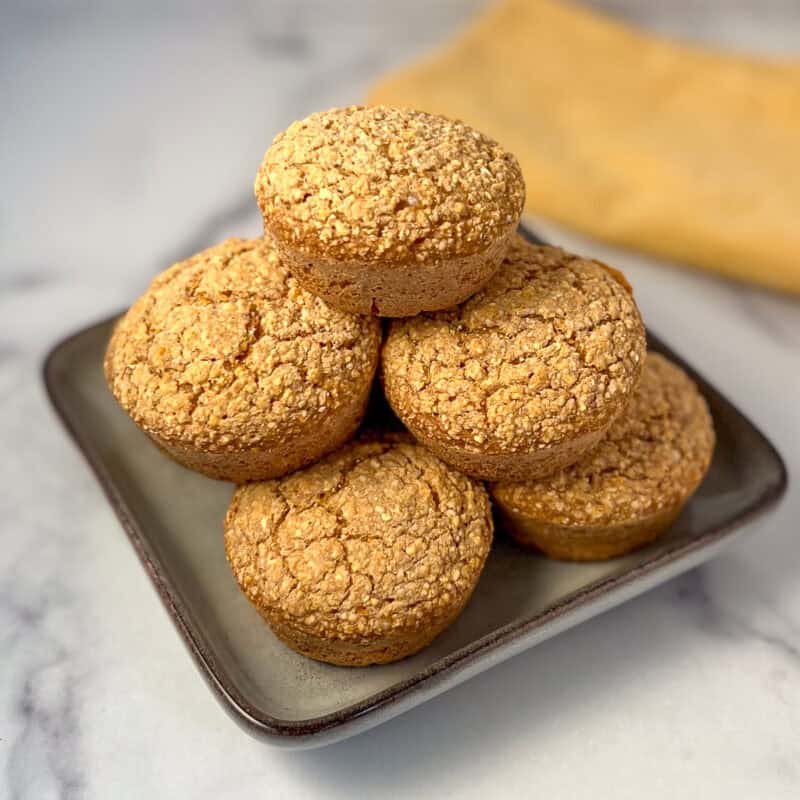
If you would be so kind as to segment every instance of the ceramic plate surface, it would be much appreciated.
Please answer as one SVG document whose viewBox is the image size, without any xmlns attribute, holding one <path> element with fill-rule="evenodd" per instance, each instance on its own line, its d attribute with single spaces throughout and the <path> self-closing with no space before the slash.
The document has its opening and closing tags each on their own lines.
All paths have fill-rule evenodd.
<svg viewBox="0 0 800 800">
<path fill-rule="evenodd" d="M 251 733 L 270 742 L 288 747 L 309 747 L 330 743 L 370 728 L 569 627 L 598 614 L 712 557 L 731 537 L 734 530 L 774 503 L 786 489 L 786 471 L 776 450 L 742 414 L 653 335 L 649 345 L 685 366 L 709 401 L 718 438 L 714 460 L 706 480 L 670 531 L 655 544 L 623 558 L 597 564 L 575 564 L 552 561 L 520 549 L 499 530 L 484 573 L 467 609 L 455 624 L 422 653 L 394 664 L 364 668 L 344 668 L 318 663 L 294 653 L 275 638 L 237 587 L 223 553 L 222 521 L 234 487 L 189 472 L 161 454 L 127 417 L 105 387 L 101 364 L 112 325 L 111 320 L 91 326 L 57 345 L 46 360 L 45 381 L 54 406 L 92 468 L 191 654 L 225 708 Z"/>
</svg>

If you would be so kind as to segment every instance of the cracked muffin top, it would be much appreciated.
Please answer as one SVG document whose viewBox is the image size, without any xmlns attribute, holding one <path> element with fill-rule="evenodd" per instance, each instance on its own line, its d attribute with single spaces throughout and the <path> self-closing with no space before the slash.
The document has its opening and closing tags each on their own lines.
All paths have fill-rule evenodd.
<svg viewBox="0 0 800 800">
<path fill-rule="evenodd" d="M 278 243 L 308 256 L 386 265 L 404 265 L 476 254 L 517 226 L 524 202 L 524 184 L 517 160 L 491 139 L 462 123 L 424 112 L 380 106 L 367 107 L 353 106 L 313 114 L 277 135 L 264 157 L 254 185 L 266 230 Z"/>
<path fill-rule="evenodd" d="M 607 526 L 639 519 L 683 503 L 700 483 L 711 461 L 715 439 L 712 420 L 705 400 L 689 377 L 681 369 L 659 354 L 649 353 L 646 359 L 642 378 L 624 415 L 613 424 L 605 438 L 588 456 L 546 478 L 530 482 L 493 484 L 492 492 L 503 505 L 536 519 L 559 525 Z"/>
<path fill-rule="evenodd" d="M 260 240 L 231 239 L 174 265 L 159 275 L 116 326 L 104 361 L 107 381 L 118 401 L 140 426 L 162 440 L 218 453 L 268 446 L 323 423 L 361 387 L 371 382 L 378 357 L 380 330 L 379 321 L 338 311 L 300 287 L 281 265 L 270 245 Z"/>
<path fill-rule="evenodd" d="M 450 468 L 426 450 L 401 439 L 353 442 L 315 465 L 282 479 L 244 485 L 235 492 L 225 523 L 225 543 L 228 559 L 241 588 L 272 622 L 326 638 L 362 641 L 430 628 L 461 606 L 472 592 L 490 548 L 492 533 L 491 507 L 483 485 Z"/>
<path fill-rule="evenodd" d="M 390 403 L 408 426 L 435 440 L 454 441 L 467 450 L 483 453 L 527 452 L 559 444 L 585 433 L 603 429 L 624 409 L 639 378 L 646 347 L 644 328 L 630 289 L 620 273 L 596 261 L 575 256 L 558 248 L 532 245 L 517 235 L 499 271 L 482 290 L 456 308 L 393 321 L 382 354 L 383 379 Z"/>
</svg>

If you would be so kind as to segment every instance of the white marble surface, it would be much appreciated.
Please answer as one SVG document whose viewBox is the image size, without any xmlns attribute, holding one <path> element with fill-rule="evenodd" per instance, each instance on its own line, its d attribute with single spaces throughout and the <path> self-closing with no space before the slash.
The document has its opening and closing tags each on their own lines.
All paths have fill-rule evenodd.
<svg viewBox="0 0 800 800">
<path fill-rule="evenodd" d="M 475 2 L 298 2 L 205 4 L 109 3 L 99 12 L 86 3 L 20 2 L 0 6 L 0 176 L 0 487 L 0 797 L 17 800 L 61 798 L 430 797 L 798 798 L 800 791 L 800 496 L 793 486 L 782 506 L 715 562 L 543 645 L 364 736 L 323 750 L 294 753 L 272 750 L 236 729 L 201 681 L 100 491 L 47 405 L 38 373 L 42 357 L 56 338 L 131 301 L 157 269 L 228 234 L 255 234 L 259 227 L 249 184 L 270 136 L 292 119 L 318 108 L 360 98 L 371 76 L 441 38 L 479 5 Z M 780 445 L 793 475 L 800 475 L 800 302 L 623 255 L 647 321 L 733 398 Z M 799 51 L 800 12 L 794 0 L 752 3 L 675 2 L 650 15 L 639 2 L 607 1 L 670 32 L 764 50 Z M 564 242 L 574 239 L 549 227 L 543 231 Z M 587 251 L 603 255 L 602 247 L 583 242 Z"/>
</svg>

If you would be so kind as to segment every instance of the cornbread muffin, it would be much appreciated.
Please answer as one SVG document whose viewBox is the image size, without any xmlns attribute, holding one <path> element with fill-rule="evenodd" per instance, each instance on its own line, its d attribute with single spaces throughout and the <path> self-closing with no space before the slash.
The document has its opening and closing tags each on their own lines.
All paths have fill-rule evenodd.
<svg viewBox="0 0 800 800">
<path fill-rule="evenodd" d="M 591 560 L 617 557 L 653 540 L 671 524 L 701 482 L 711 462 L 715 439 L 712 422 L 705 400 L 685 373 L 665 358 L 653 352 L 647 356 L 642 379 L 625 414 L 616 421 L 600 445 L 580 461 L 544 479 L 533 482 L 492 484 L 491 491 L 510 534 L 523 545 L 536 546 L 551 557 L 572 560 Z"/>
<path fill-rule="evenodd" d="M 599 441 L 628 402 L 638 380 L 645 351 L 645 331 L 630 289 L 620 274 L 602 264 L 550 247 L 532 245 L 517 235 L 497 275 L 481 291 L 457 308 L 392 322 L 382 355 L 382 374 L 386 396 L 393 409 L 416 438 L 444 460 L 472 476 L 488 480 L 530 480 L 574 462 Z"/>
<path fill-rule="evenodd" d="M 225 521 L 225 548 L 238 584 L 278 637 L 302 654 L 321 661 L 352 666 L 391 662 L 412 654 L 426 646 L 456 618 L 466 604 L 478 580 L 492 541 L 492 517 L 485 487 L 445 465 L 428 451 L 401 438 L 353 442 L 315 465 L 280 480 L 249 484 L 236 490 Z"/>
<path fill-rule="evenodd" d="M 165 451 L 182 464 L 211 477 L 239 482 L 280 476 L 316 460 L 351 437 L 364 412 L 378 358 L 381 332 L 378 321 L 337 311 L 299 286 L 265 242 L 231 239 L 175 265 L 159 275 L 116 326 L 105 357 L 105 375 L 112 392 L 134 421 Z"/>
<path fill-rule="evenodd" d="M 399 317 L 452 306 L 468 298 L 495 273 L 516 228 L 524 202 L 524 184 L 518 161 L 492 140 L 464 124 L 424 112 L 380 106 L 368 107 L 351 106 L 313 114 L 278 134 L 267 151 L 255 182 L 255 193 L 263 215 L 265 230 L 300 283 L 338 309 L 357 313 Z"/>
</svg>

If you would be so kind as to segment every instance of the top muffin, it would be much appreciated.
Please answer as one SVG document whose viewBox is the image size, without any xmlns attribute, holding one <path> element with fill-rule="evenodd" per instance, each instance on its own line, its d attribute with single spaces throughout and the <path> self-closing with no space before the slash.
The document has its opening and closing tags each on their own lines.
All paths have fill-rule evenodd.
<svg viewBox="0 0 800 800">
<path fill-rule="evenodd" d="M 307 252 L 366 262 L 414 263 L 449 255 L 467 255 L 480 250 L 519 220 L 524 198 L 524 188 L 518 161 L 493 140 L 462 123 L 420 111 L 352 106 L 313 114 L 277 135 L 265 156 L 254 187 L 267 230 L 277 241 Z"/>
<path fill-rule="evenodd" d="M 403 315 L 445 307 L 468 297 L 494 273 L 518 221 L 524 204 L 524 185 L 517 159 L 488 137 L 462 123 L 424 112 L 391 108 L 353 106 L 313 114 L 277 135 L 265 156 L 255 182 L 255 193 L 264 218 L 265 230 L 307 287 L 338 307 L 365 313 L 401 309 Z M 445 267 L 446 279 L 426 288 L 430 302 L 392 303 L 392 295 L 402 294 L 403 286 L 388 287 L 385 280 L 374 281 L 371 297 L 348 297 L 353 279 L 358 284 L 368 269 L 415 267 L 423 283 L 438 275 L 423 268 Z M 321 277 L 320 267 L 351 267 L 354 275 Z M 377 307 L 366 306 L 365 300 L 374 300 Z M 455 260 L 459 270 L 446 269 Z"/>
</svg>

